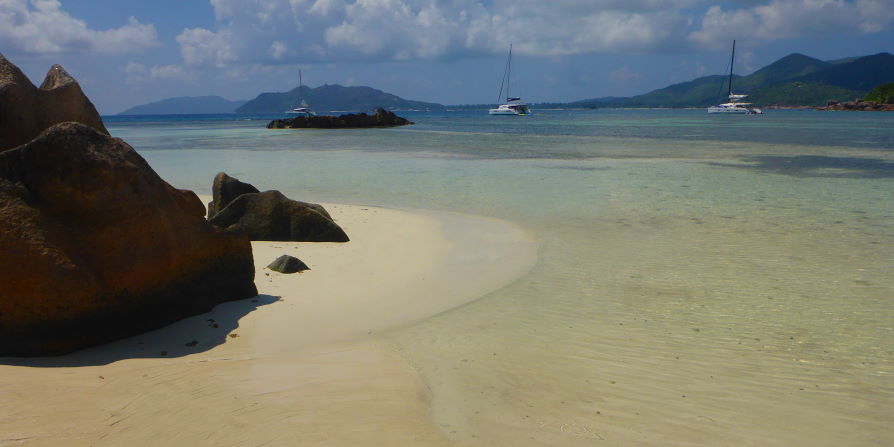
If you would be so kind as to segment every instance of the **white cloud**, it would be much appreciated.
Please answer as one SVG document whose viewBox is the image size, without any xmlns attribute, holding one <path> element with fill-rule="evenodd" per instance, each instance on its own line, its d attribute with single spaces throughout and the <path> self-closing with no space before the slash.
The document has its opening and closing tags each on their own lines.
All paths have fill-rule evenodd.
<svg viewBox="0 0 894 447">
<path fill-rule="evenodd" d="M 185 30 L 177 39 L 185 62 L 191 65 L 224 66 L 234 63 L 298 63 L 405 60 L 442 60 L 473 55 L 504 53 L 511 42 L 519 53 L 534 55 L 562 55 L 601 52 L 650 51 L 678 42 L 685 43 L 686 31 L 691 19 L 677 12 L 676 8 L 693 6 L 703 0 L 569 0 L 558 2 L 534 0 L 211 0 L 218 23 L 215 30 L 198 28 Z"/>
<path fill-rule="evenodd" d="M 867 33 L 885 30 L 894 20 L 890 0 L 745 0 L 725 2 L 718 0 L 571 0 L 555 1 L 533 0 L 211 0 L 217 22 L 215 29 L 186 29 L 177 38 L 187 65 L 229 67 L 235 64 L 277 64 L 411 60 L 442 60 L 504 53 L 511 42 L 519 55 L 558 56 L 599 53 L 644 53 L 689 49 L 693 46 L 725 47 L 732 38 L 767 41 L 844 31 Z"/>
<path fill-rule="evenodd" d="M 0 0 L 0 47 L 9 53 L 36 54 L 54 54 L 72 52 L 122 53 L 142 50 L 158 44 L 156 30 L 152 24 L 142 24 L 132 17 L 121 27 L 102 31 L 90 29 L 84 21 L 74 18 L 62 9 L 62 4 L 57 0 L 33 0 L 29 3 L 25 0 Z"/>
<path fill-rule="evenodd" d="M 234 50 L 231 44 L 232 39 L 227 31 L 217 33 L 201 28 L 186 29 L 175 38 L 181 47 L 181 56 L 186 63 L 192 65 L 209 65 L 224 66 L 236 60 Z"/>
<path fill-rule="evenodd" d="M 620 84 L 627 84 L 633 82 L 638 81 L 642 78 L 641 74 L 632 70 L 626 65 L 625 65 L 610 72 L 610 77 Z"/>
<path fill-rule="evenodd" d="M 143 75 L 147 73 L 147 69 L 145 65 L 137 62 L 129 61 L 122 70 L 125 73 L 131 75 Z"/>
<path fill-rule="evenodd" d="M 195 74 L 177 65 L 155 65 L 150 68 L 141 63 L 130 61 L 121 70 L 125 75 L 125 82 L 130 85 L 135 85 L 144 84 L 154 80 L 191 80 L 195 78 Z"/>
<path fill-rule="evenodd" d="M 143 64 L 137 62 L 129 61 L 121 70 L 125 75 L 125 83 L 129 85 L 134 85 L 142 83 L 146 80 L 148 73 L 147 67 Z"/>
<path fill-rule="evenodd" d="M 692 41 L 709 46 L 726 45 L 731 39 L 746 37 L 751 40 L 768 41 L 799 37 L 820 36 L 830 33 L 872 33 L 882 31 L 894 21 L 894 7 L 890 0 L 857 0 L 852 2 L 841 0 L 773 0 L 768 3 L 741 9 L 724 9 L 720 6 L 711 6 L 702 17 L 700 29 L 691 33 L 689 37 Z"/>
<path fill-rule="evenodd" d="M 175 65 L 155 65 L 150 70 L 150 77 L 158 79 L 181 80 L 188 79 L 190 76 L 186 73 L 182 67 Z"/>
<path fill-rule="evenodd" d="M 279 60 L 283 59 L 288 53 L 288 46 L 284 43 L 280 41 L 274 41 L 271 45 L 270 50 L 270 54 L 274 59 Z"/>
</svg>

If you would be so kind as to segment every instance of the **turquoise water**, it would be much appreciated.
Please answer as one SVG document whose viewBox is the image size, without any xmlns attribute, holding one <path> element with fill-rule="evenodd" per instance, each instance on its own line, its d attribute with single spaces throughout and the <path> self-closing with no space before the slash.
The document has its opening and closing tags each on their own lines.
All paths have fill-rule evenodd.
<svg viewBox="0 0 894 447">
<path fill-rule="evenodd" d="M 434 421 L 447 437 L 465 445 L 648 445 L 861 446 L 888 445 L 894 437 L 894 204 L 894 114 L 772 111 L 762 116 L 710 117 L 701 110 L 601 110 L 597 111 L 542 111 L 528 118 L 486 116 L 481 112 L 405 112 L 417 125 L 398 128 L 336 131 L 264 129 L 268 117 L 108 117 L 108 129 L 134 146 L 165 179 L 176 186 L 208 193 L 213 176 L 221 170 L 264 189 L 279 189 L 295 199 L 471 212 L 521 223 L 542 244 L 538 266 L 514 284 L 473 303 L 389 334 L 389 338 L 420 373 L 431 391 Z"/>
</svg>

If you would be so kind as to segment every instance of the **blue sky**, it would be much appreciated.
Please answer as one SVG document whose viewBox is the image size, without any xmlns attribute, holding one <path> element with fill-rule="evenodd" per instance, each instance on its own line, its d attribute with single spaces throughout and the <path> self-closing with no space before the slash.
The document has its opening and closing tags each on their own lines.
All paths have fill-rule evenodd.
<svg viewBox="0 0 894 447">
<path fill-rule="evenodd" d="M 286 91 L 298 85 L 298 70 L 303 69 L 305 84 L 313 87 L 324 84 L 367 85 L 410 99 L 452 104 L 495 102 L 509 42 L 514 44 L 512 93 L 530 102 L 566 101 L 605 96 L 628 96 L 725 70 L 732 39 L 737 39 L 736 74 L 746 74 L 794 51 L 824 60 L 894 51 L 894 0 L 312 0 L 0 0 L 0 51 L 38 85 L 51 64 L 60 63 L 73 74 L 103 114 L 114 114 L 134 105 L 176 96 L 218 95 L 230 99 L 250 99 L 264 91 Z"/>
</svg>

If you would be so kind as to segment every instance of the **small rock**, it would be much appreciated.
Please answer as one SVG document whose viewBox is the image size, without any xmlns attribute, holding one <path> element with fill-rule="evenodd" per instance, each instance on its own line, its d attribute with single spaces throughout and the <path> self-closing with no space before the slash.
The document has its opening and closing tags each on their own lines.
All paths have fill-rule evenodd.
<svg viewBox="0 0 894 447">
<path fill-rule="evenodd" d="M 277 272 L 289 274 L 290 273 L 300 272 L 306 270 L 310 270 L 310 268 L 303 262 L 297 258 L 287 255 L 282 255 L 267 266 L 267 268 Z"/>
</svg>

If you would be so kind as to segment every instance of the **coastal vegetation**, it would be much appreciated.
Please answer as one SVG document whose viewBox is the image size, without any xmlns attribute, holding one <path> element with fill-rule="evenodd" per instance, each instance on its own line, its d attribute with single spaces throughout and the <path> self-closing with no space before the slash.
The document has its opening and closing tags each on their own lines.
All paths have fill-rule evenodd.
<svg viewBox="0 0 894 447">
<path fill-rule="evenodd" d="M 894 82 L 890 82 L 885 84 L 878 86 L 865 96 L 864 100 L 884 104 L 894 104 Z"/>
</svg>

